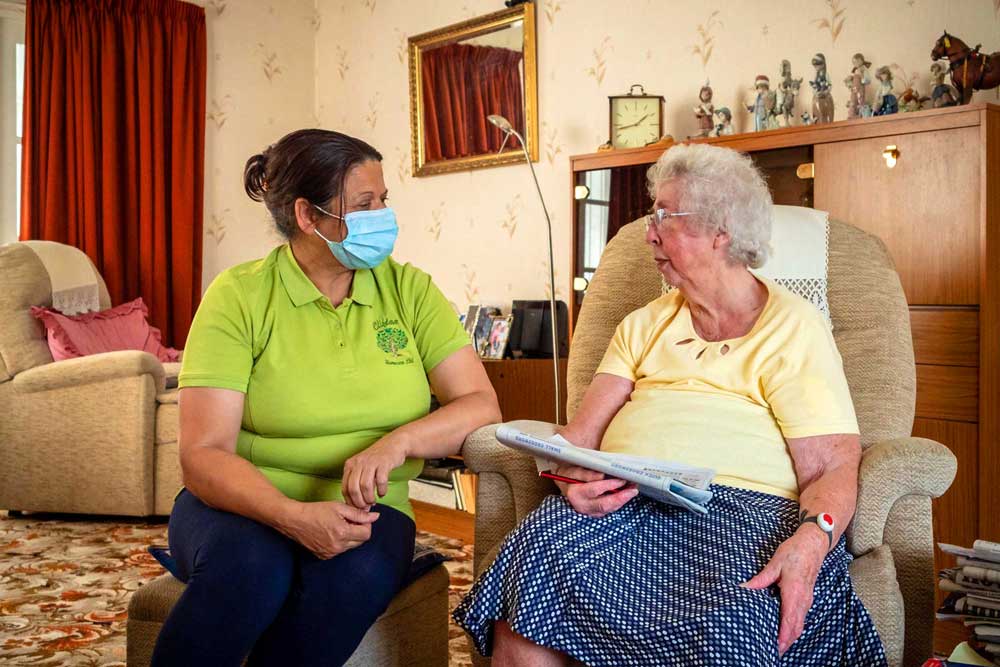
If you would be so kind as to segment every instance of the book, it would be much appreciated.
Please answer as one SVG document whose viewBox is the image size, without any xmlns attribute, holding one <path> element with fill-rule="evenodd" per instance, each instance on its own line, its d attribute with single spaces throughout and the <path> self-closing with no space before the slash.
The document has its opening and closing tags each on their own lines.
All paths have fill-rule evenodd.
<svg viewBox="0 0 1000 667">
<path fill-rule="evenodd" d="M 456 485 L 456 490 L 461 500 L 462 508 L 468 513 L 475 514 L 477 486 L 478 475 L 463 469 L 459 474 Z"/>
<path fill-rule="evenodd" d="M 691 466 L 684 464 L 621 454 L 615 454 L 577 447 L 559 435 L 543 438 L 526 433 L 509 424 L 504 424 L 497 428 L 496 436 L 498 441 L 505 445 L 549 462 L 579 466 L 636 484 L 640 494 L 697 513 L 707 513 L 706 504 L 712 499 L 712 492 L 708 490 L 715 473 L 712 469 Z"/>
</svg>

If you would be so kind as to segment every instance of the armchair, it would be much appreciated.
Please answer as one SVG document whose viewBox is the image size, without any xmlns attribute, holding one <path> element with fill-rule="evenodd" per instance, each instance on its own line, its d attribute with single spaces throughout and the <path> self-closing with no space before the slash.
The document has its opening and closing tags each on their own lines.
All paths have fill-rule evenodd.
<svg viewBox="0 0 1000 667">
<path fill-rule="evenodd" d="M 44 327 L 31 316 L 30 307 L 53 305 L 53 279 L 49 270 L 71 270 L 77 275 L 92 275 L 101 310 L 111 306 L 105 283 L 83 251 L 52 242 L 33 241 L 0 246 L 0 388 L 0 509 L 142 516 L 169 513 L 181 480 L 177 449 L 177 391 L 165 391 L 165 378 L 178 372 L 180 364 L 162 364 L 152 355 L 138 351 L 120 351 L 53 362 L 45 337 Z"/>
<path fill-rule="evenodd" d="M 882 241 L 852 226 L 830 220 L 828 262 L 828 298 L 836 342 L 842 356 L 859 423 L 864 454 L 861 466 L 857 511 L 847 534 L 848 548 L 856 558 L 850 568 L 856 590 L 873 617 L 892 666 L 920 664 L 932 651 L 934 593 L 933 548 L 931 500 L 947 491 L 956 473 L 956 458 L 942 444 L 910 436 L 914 416 L 915 370 L 907 303 L 889 255 Z M 619 322 L 630 312 L 661 295 L 661 280 L 645 246 L 642 220 L 625 225 L 608 245 L 589 288 L 575 331 L 569 357 L 567 414 L 574 415 Z M 538 478 L 533 459 L 497 443 L 494 425 L 477 430 L 466 441 L 463 452 L 467 466 L 479 475 L 475 537 L 475 570 L 478 575 L 492 562 L 503 538 L 548 494 L 557 491 L 550 481 Z M 521 428 L 540 435 L 552 434 L 554 426 L 540 422 L 519 422 Z"/>
</svg>

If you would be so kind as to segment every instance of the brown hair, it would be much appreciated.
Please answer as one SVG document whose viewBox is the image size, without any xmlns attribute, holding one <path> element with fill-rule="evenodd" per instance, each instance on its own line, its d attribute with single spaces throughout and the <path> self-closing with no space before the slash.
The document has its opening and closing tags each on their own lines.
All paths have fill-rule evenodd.
<svg viewBox="0 0 1000 667">
<path fill-rule="evenodd" d="M 264 202 L 273 219 L 279 233 L 287 239 L 291 239 L 297 228 L 294 205 L 297 198 L 304 198 L 315 205 L 322 207 L 341 194 L 347 173 L 355 166 L 369 160 L 382 161 L 382 155 L 366 142 L 335 131 L 316 129 L 305 129 L 292 132 L 247 161 L 244 172 L 245 191 L 252 200 Z"/>
</svg>

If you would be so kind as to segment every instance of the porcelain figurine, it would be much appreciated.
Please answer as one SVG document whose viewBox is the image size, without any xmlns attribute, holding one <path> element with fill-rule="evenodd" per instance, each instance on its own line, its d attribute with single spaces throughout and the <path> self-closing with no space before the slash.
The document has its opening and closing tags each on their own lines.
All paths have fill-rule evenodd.
<svg viewBox="0 0 1000 667">
<path fill-rule="evenodd" d="M 942 62 L 938 61 L 931 64 L 930 69 L 931 76 L 933 83 L 931 98 L 932 108 L 936 108 L 954 106 L 958 105 L 958 91 L 951 85 L 945 82 L 944 80 L 949 71 L 948 66 Z"/>
<path fill-rule="evenodd" d="M 918 90 L 914 87 L 910 87 L 901 93 L 898 100 L 900 111 L 907 112 L 919 111 L 925 107 L 925 103 L 930 101 L 930 97 L 921 96 Z"/>
<path fill-rule="evenodd" d="M 732 114 L 729 108 L 723 106 L 713 112 L 719 121 L 716 124 L 713 131 L 713 136 L 725 136 L 734 134 L 734 129 L 732 125 Z"/>
<path fill-rule="evenodd" d="M 962 104 L 970 103 L 975 90 L 985 91 L 1000 86 L 1000 52 L 986 53 L 981 50 L 981 43 L 972 48 L 955 35 L 951 35 L 945 31 L 935 44 L 931 53 L 931 59 L 935 61 L 947 59 L 951 76 L 951 82 L 957 93 L 957 100 Z"/>
<path fill-rule="evenodd" d="M 777 127 L 776 104 L 776 94 L 770 90 L 769 78 L 764 75 L 758 75 L 755 80 L 756 98 L 754 104 L 744 106 L 753 114 L 754 122 L 754 131 L 762 131 Z"/>
<path fill-rule="evenodd" d="M 894 114 L 898 112 L 898 101 L 893 91 L 893 76 L 889 67 L 885 66 L 880 66 L 875 73 L 876 78 L 879 82 L 879 86 L 873 106 L 873 114 L 877 116 Z"/>
<path fill-rule="evenodd" d="M 831 82 L 828 76 L 825 55 L 818 52 L 813 58 L 811 62 L 816 72 L 815 79 L 809 82 L 814 91 L 812 114 L 814 123 L 825 123 L 832 122 L 834 115 L 834 103 L 831 91 Z"/>
<path fill-rule="evenodd" d="M 794 116 L 794 110 L 796 98 L 803 78 L 796 79 L 792 78 L 790 61 L 786 59 L 781 61 L 781 81 L 778 87 L 779 99 L 778 104 L 778 108 L 784 119 L 784 126 L 791 126 L 791 121 Z"/>
<path fill-rule="evenodd" d="M 708 82 L 699 91 L 699 98 L 700 102 L 698 106 L 694 107 L 694 113 L 699 125 L 699 132 L 696 136 L 701 137 L 705 137 L 709 136 L 714 128 L 714 107 L 712 103 L 713 92 Z"/>
<path fill-rule="evenodd" d="M 856 53 L 852 58 L 852 68 L 851 75 L 844 81 L 851 92 L 847 103 L 848 119 L 853 119 L 870 115 L 870 113 L 866 113 L 867 99 L 867 87 L 871 82 L 870 70 L 871 62 L 866 60 L 862 53 Z"/>
</svg>

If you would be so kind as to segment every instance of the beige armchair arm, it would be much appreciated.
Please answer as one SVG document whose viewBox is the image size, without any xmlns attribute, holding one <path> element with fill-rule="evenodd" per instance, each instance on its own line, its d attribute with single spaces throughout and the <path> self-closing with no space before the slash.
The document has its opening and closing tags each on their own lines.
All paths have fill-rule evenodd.
<svg viewBox="0 0 1000 667">
<path fill-rule="evenodd" d="M 910 437 L 886 441 L 870 446 L 864 453 L 860 467 L 858 501 L 855 516 L 848 530 L 848 548 L 855 555 L 864 554 L 885 543 L 885 528 L 891 512 L 898 501 L 909 496 L 919 496 L 928 499 L 939 497 L 948 489 L 956 474 L 957 464 L 955 456 L 942 444 L 923 438 Z"/>
<path fill-rule="evenodd" d="M 495 436 L 498 423 L 478 429 L 468 436 L 461 452 L 468 468 L 479 475 L 476 511 L 475 572 L 479 573 L 491 562 L 502 539 L 549 494 L 558 492 L 554 484 L 539 477 L 534 458 L 499 443 Z M 521 420 L 510 423 L 523 431 L 544 437 L 552 435 L 556 428 L 553 424 L 537 421 Z"/>
<path fill-rule="evenodd" d="M 125 350 L 92 355 L 41 365 L 18 374 L 14 377 L 12 383 L 19 393 L 34 393 L 69 387 L 84 385 L 125 377 L 131 377 L 146 374 L 153 376 L 158 391 L 162 392 L 164 388 L 164 368 L 156 357 L 148 353 L 135 350 Z"/>
<path fill-rule="evenodd" d="M 884 545 L 889 547 L 903 600 L 902 619 L 897 618 L 888 620 L 905 628 L 905 640 L 896 639 L 906 647 L 902 664 L 919 664 L 931 651 L 934 613 L 934 543 L 931 500 L 945 493 L 954 478 L 957 468 L 956 458 L 945 446 L 931 440 L 911 437 L 886 441 L 870 446 L 865 452 L 860 465 L 858 503 L 855 516 L 847 532 L 848 548 L 855 556 L 866 557 Z M 880 632 L 886 631 L 887 617 L 883 617 Z"/>
</svg>

